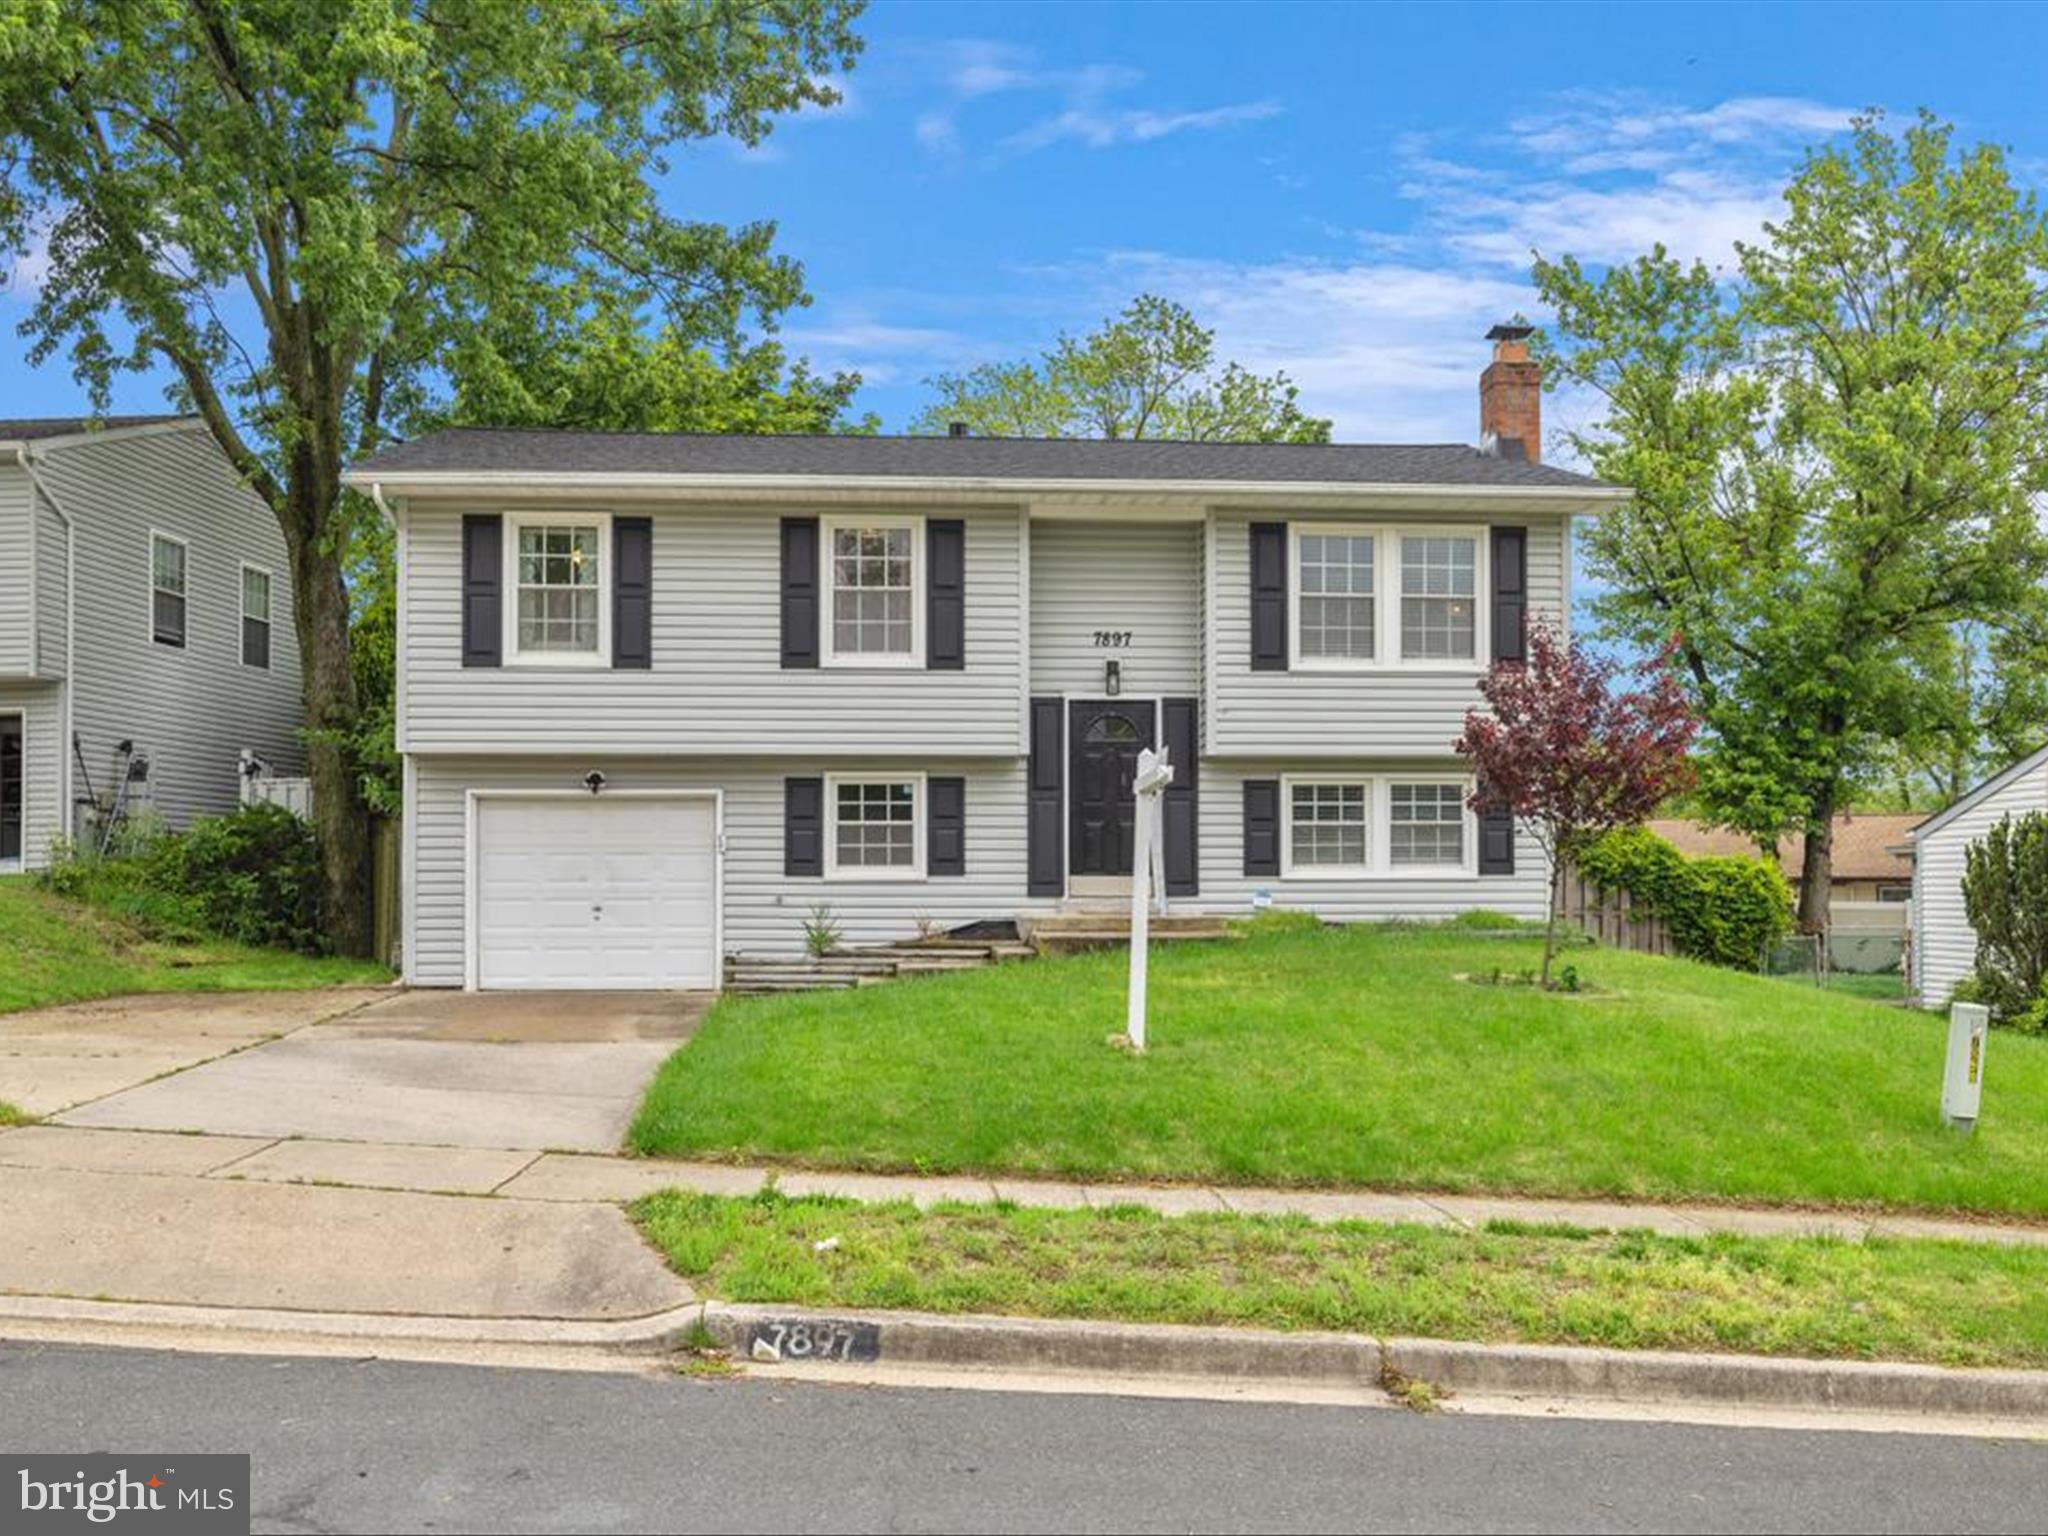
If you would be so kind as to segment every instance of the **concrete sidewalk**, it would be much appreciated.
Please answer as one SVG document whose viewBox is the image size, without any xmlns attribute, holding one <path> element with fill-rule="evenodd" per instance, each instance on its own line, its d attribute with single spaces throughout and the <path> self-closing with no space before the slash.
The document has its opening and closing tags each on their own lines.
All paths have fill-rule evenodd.
<svg viewBox="0 0 2048 1536">
<path fill-rule="evenodd" d="M 1855 1241 L 1872 1236 L 1926 1237 L 2006 1244 L 2048 1245 L 2048 1225 L 1853 1211 L 1356 1191 L 1331 1191 L 877 1175 L 484 1148 L 255 1136 L 189 1135 L 44 1124 L 0 1132 L 0 1180 L 9 1169 L 108 1173 L 249 1183 L 339 1186 L 371 1190 L 486 1195 L 530 1205 L 613 1206 L 669 1187 L 722 1195 L 751 1195 L 772 1182 L 783 1193 L 830 1195 L 868 1201 L 1012 1203 L 1045 1207 L 1100 1208 L 1135 1205 L 1168 1214 L 1199 1212 L 1296 1215 L 1319 1221 L 1356 1220 L 1472 1229 L 1498 1220 L 1692 1236 L 1715 1232 L 1760 1236 L 1828 1235 Z"/>
</svg>

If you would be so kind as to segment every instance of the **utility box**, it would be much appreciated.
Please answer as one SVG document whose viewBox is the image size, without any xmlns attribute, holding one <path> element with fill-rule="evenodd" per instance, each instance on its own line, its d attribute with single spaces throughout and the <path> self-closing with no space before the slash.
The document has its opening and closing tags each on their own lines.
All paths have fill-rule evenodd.
<svg viewBox="0 0 2048 1536">
<path fill-rule="evenodd" d="M 1991 1011 L 1984 1004 L 1954 1003 L 1951 1007 L 1941 1111 L 1945 1125 L 1966 1132 L 1972 1131 L 1979 1113 L 1985 1047 Z"/>
</svg>

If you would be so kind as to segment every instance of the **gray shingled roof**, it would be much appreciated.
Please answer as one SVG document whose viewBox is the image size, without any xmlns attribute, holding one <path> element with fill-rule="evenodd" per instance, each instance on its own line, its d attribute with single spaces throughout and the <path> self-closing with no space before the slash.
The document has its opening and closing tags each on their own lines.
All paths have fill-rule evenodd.
<svg viewBox="0 0 2048 1536">
<path fill-rule="evenodd" d="M 177 414 L 88 417 L 0 418 L 0 441 L 15 442 L 70 435 L 98 430 L 165 424 L 191 419 Z"/>
<path fill-rule="evenodd" d="M 357 475 L 445 474 L 831 476 L 1048 480 L 1165 480 L 1243 483 L 1352 483 L 1378 485 L 1458 485 L 1569 489 L 1595 489 L 1603 483 L 1585 475 L 1487 453 L 1468 445 L 1275 444 L 901 436 L 647 434 L 455 427 L 383 449 L 352 467 Z"/>
</svg>

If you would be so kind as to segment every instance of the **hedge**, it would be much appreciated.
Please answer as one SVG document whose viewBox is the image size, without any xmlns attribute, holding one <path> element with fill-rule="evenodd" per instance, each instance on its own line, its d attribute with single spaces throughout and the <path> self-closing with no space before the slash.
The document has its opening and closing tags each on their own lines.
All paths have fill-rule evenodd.
<svg viewBox="0 0 2048 1536">
<path fill-rule="evenodd" d="M 1604 890 L 1623 890 L 1668 926 L 1681 954 L 1715 964 L 1752 971 L 1759 967 L 1765 946 L 1789 932 L 1792 920 L 1791 890 L 1778 866 L 1762 858 L 1734 856 L 1688 858 L 1669 842 L 1643 827 L 1616 830 L 1598 839 L 1575 860 L 1580 871 Z"/>
</svg>

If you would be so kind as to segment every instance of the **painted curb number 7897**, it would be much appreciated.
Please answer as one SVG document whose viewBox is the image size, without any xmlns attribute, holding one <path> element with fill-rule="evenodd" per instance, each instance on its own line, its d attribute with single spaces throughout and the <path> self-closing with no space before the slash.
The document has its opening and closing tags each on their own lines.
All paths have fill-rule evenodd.
<svg viewBox="0 0 2048 1536">
<path fill-rule="evenodd" d="M 851 1363 L 876 1361 L 880 1353 L 880 1328 L 874 1323 L 818 1319 L 766 1320 L 752 1324 L 748 1336 L 748 1355 L 757 1361 L 783 1362 Z"/>
</svg>

